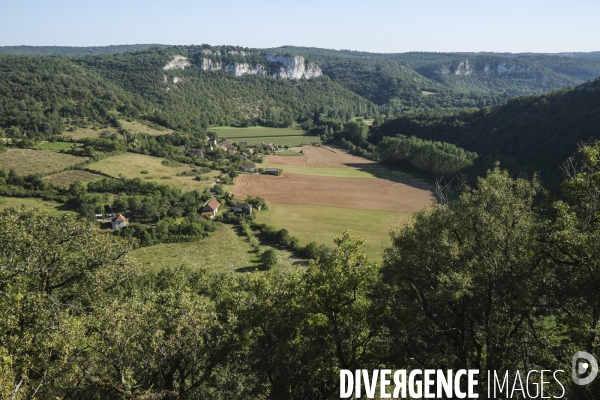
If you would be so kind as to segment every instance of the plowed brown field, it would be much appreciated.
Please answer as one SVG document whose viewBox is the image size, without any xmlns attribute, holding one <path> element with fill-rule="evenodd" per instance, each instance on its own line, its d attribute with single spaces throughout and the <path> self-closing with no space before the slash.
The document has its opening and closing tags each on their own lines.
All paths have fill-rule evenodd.
<svg viewBox="0 0 600 400">
<path fill-rule="evenodd" d="M 244 198 L 249 195 L 262 197 L 273 203 L 337 207 L 400 212 L 415 212 L 420 210 L 426 205 L 430 204 L 434 198 L 431 191 L 388 180 L 376 178 L 335 178 L 320 176 L 285 174 L 279 177 L 266 175 L 241 175 L 236 180 L 235 187 L 229 192 L 240 198 Z"/>
<path fill-rule="evenodd" d="M 380 165 L 366 159 L 352 155 L 340 150 L 326 146 L 321 147 L 309 146 L 298 148 L 291 149 L 297 151 L 303 150 L 303 156 L 284 156 L 270 155 L 266 157 L 267 163 L 274 164 L 315 167 L 342 168 L 350 168 L 381 167 Z"/>
</svg>

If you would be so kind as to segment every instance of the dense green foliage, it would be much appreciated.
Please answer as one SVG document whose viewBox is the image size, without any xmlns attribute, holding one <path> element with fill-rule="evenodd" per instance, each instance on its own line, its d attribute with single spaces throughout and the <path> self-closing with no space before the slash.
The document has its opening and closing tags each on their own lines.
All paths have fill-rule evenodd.
<svg viewBox="0 0 600 400">
<path fill-rule="evenodd" d="M 448 143 L 424 140 L 412 136 L 408 137 L 401 135 L 394 137 L 386 137 L 378 144 L 378 153 L 382 163 L 412 168 L 438 176 L 449 176 L 472 164 L 477 156 L 476 153 L 467 152 L 460 148 Z"/>
<path fill-rule="evenodd" d="M 570 370 L 571 355 L 582 349 L 600 358 L 596 344 L 600 333 L 600 296 L 598 243 L 600 232 L 600 144 L 581 148 L 577 157 L 582 167 L 571 169 L 564 186 L 564 200 L 535 200 L 545 196 L 537 180 L 514 179 L 497 167 L 452 201 L 434 205 L 416 214 L 412 224 L 395 229 L 381 267 L 367 262 L 362 241 L 347 232 L 335 240 L 336 248 L 287 276 L 264 272 L 241 275 L 211 275 L 204 271 L 191 272 L 176 265 L 155 275 L 137 272 L 135 263 L 125 256 L 129 246 L 70 216 L 50 217 L 35 211 L 9 210 L 0 214 L 0 339 L 0 390 L 3 397 L 28 398 L 100 398 L 331 399 L 339 395 L 339 369 L 479 369 L 482 377 L 489 371 Z M 591 399 L 600 383 L 576 387 L 567 374 L 558 376 L 570 400 Z M 556 384 L 546 384 L 545 395 L 561 396 L 561 388 Z M 482 396 L 488 391 L 483 378 L 476 390 Z M 272 262 L 273 252 L 264 252 L 265 264 Z M 539 374 L 530 378 L 539 384 Z"/>
<path fill-rule="evenodd" d="M 78 122 L 86 118 L 104 124 L 116 123 L 114 112 L 118 110 L 126 115 L 143 107 L 140 98 L 127 93 L 116 85 L 107 81 L 97 74 L 73 64 L 70 60 L 63 58 L 49 58 L 0 55 L 0 129 L 5 130 L 8 136 L 18 137 L 25 136 L 29 138 L 46 137 L 63 133 L 63 118 L 72 119 Z"/>
<path fill-rule="evenodd" d="M 514 172 L 525 172 L 530 174 L 534 171 L 542 171 L 541 177 L 544 183 L 556 185 L 560 171 L 559 166 L 576 148 L 578 143 L 600 138 L 600 91 L 574 90 L 563 90 L 540 96 L 531 96 L 514 99 L 504 106 L 462 112 L 458 113 L 437 111 L 411 114 L 391 120 L 372 130 L 370 138 L 371 143 L 379 143 L 385 136 L 412 135 L 424 139 L 441 141 L 451 143 L 466 150 L 476 152 L 482 156 L 476 163 L 488 167 L 496 159 L 500 159 L 503 166 Z"/>
</svg>

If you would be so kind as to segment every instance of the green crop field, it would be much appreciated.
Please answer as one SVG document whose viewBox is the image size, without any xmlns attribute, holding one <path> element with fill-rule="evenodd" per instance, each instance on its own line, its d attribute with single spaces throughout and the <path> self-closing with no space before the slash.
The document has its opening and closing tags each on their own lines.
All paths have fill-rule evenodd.
<svg viewBox="0 0 600 400">
<path fill-rule="evenodd" d="M 398 225 L 409 222 L 411 213 L 395 213 L 384 211 L 377 211 L 330 207 L 308 206 L 281 204 L 269 204 L 269 210 L 258 212 L 256 217 L 258 222 L 269 224 L 279 229 L 286 228 L 290 234 L 299 238 L 302 246 L 312 241 L 333 247 L 333 235 L 340 236 L 343 229 L 349 229 L 356 235 L 366 240 L 366 250 L 370 261 L 381 262 L 382 258 L 382 249 L 389 244 L 389 231 Z"/>
<path fill-rule="evenodd" d="M 88 160 L 84 157 L 78 157 L 49 150 L 15 149 L 10 149 L 0 154 L 0 168 L 4 168 L 5 170 L 14 169 L 19 175 L 42 174 L 42 175 L 61 171 L 69 167 Z"/>
<path fill-rule="evenodd" d="M 157 271 L 163 268 L 174 267 L 184 264 L 192 268 L 206 268 L 215 272 L 227 273 L 231 271 L 240 272 L 248 272 L 260 268 L 260 263 L 256 254 L 252 250 L 246 238 L 239 236 L 231 225 L 223 224 L 220 229 L 209 237 L 198 242 L 162 244 L 136 249 L 132 254 L 142 265 L 145 269 Z M 277 249 L 280 263 L 276 268 L 283 271 L 290 271 L 296 263 L 300 264 L 301 260 L 295 259 L 289 252 Z"/>
<path fill-rule="evenodd" d="M 280 128 L 262 127 L 258 126 L 254 127 L 239 128 L 235 127 L 219 127 L 210 129 L 218 133 L 219 138 L 226 139 L 231 142 L 236 142 L 245 141 L 249 144 L 266 143 L 273 143 L 280 146 L 287 145 L 291 147 L 303 144 L 310 144 L 314 142 L 321 142 L 319 136 L 307 136 L 304 131 L 294 128 Z"/>
<path fill-rule="evenodd" d="M 317 167 L 298 166 L 294 165 L 273 164 L 265 162 L 257 165 L 260 168 L 277 168 L 282 169 L 284 174 L 292 174 L 307 175 L 346 178 L 371 178 L 375 176 L 368 172 L 354 168 L 339 168 Z"/>
<path fill-rule="evenodd" d="M 97 171 L 117 178 L 121 177 L 132 179 L 136 177 L 174 186 L 182 189 L 186 191 L 197 190 L 202 191 L 210 186 L 214 181 L 219 172 L 215 171 L 202 175 L 209 177 L 209 180 L 203 181 L 197 181 L 191 176 L 177 176 L 177 174 L 185 171 L 189 171 L 191 167 L 185 164 L 175 167 L 168 166 L 163 164 L 164 158 L 155 157 L 131 153 L 126 153 L 115 156 L 106 158 L 100 161 L 88 165 L 87 168 L 92 171 Z M 148 172 L 142 175 L 142 171 Z"/>
<path fill-rule="evenodd" d="M 393 180 L 416 180 L 431 184 L 430 180 L 417 174 L 386 167 L 357 168 L 353 167 L 345 168 L 300 166 L 294 165 L 273 164 L 266 162 L 257 165 L 260 168 L 278 168 L 283 170 L 283 173 L 306 175 L 347 178 L 377 178 Z"/>
<path fill-rule="evenodd" d="M 48 214 L 53 215 L 59 215 L 70 210 L 63 205 L 63 204 L 52 201 L 48 201 L 36 198 L 26 198 L 4 197 L 0 197 L 0 211 L 8 208 L 15 207 L 19 208 L 23 205 L 27 209 L 39 208 L 40 210 L 48 212 Z"/>
</svg>

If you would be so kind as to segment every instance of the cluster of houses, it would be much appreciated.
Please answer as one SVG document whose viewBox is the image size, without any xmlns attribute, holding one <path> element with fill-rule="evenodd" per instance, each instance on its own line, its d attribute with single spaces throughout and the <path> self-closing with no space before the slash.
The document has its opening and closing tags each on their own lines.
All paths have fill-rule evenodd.
<svg viewBox="0 0 600 400">
<path fill-rule="evenodd" d="M 201 210 L 200 215 L 205 217 L 212 218 L 216 216 L 221 205 L 216 198 L 212 198 Z M 252 214 L 253 205 L 246 203 L 237 203 L 233 209 L 234 214 Z"/>
<path fill-rule="evenodd" d="M 257 157 L 264 158 L 265 154 L 260 152 L 256 153 L 252 147 L 248 147 L 247 142 L 243 141 L 237 144 L 241 147 L 247 148 L 248 153 L 242 151 L 240 155 L 245 162 L 241 166 L 241 171 L 253 173 L 256 172 L 256 165 L 251 162 L 246 162 L 249 156 L 253 155 Z M 121 229 L 129 225 L 129 219 L 122 214 L 117 215 L 113 214 L 102 215 L 104 214 L 96 214 L 97 219 L 101 220 L 106 217 L 110 218 L 112 230 Z M 209 218 L 215 218 L 221 205 L 216 198 L 211 198 L 205 206 L 200 211 L 201 216 Z M 238 152 L 235 146 L 224 139 L 219 145 L 216 139 L 205 137 L 211 150 L 217 147 L 221 148 L 229 154 L 233 155 Z M 232 210 L 236 214 L 252 214 L 253 205 L 246 203 L 237 203 Z M 204 150 L 200 149 L 188 149 L 185 153 L 193 157 L 204 158 Z M 273 143 L 265 144 L 264 142 L 254 147 L 265 149 L 272 152 L 279 150 Z M 266 174 L 279 175 L 279 169 L 275 168 L 266 168 Z"/>
<path fill-rule="evenodd" d="M 200 211 L 200 215 L 204 217 L 210 218 L 214 218 L 217 214 L 221 205 L 219 201 L 215 198 L 211 198 L 207 203 Z M 111 228 L 114 230 L 121 229 L 129 225 L 129 218 L 125 217 L 123 214 L 119 213 L 119 214 L 111 218 Z M 252 214 L 253 206 L 247 203 L 237 203 L 232 210 L 236 214 L 245 214 L 249 215 Z"/>
<path fill-rule="evenodd" d="M 256 166 L 254 163 L 250 162 L 245 162 L 240 165 L 240 168 L 243 172 L 254 173 L 256 172 Z M 277 168 L 266 168 L 264 173 L 268 174 L 278 176 L 280 172 L 281 171 Z"/>
<path fill-rule="evenodd" d="M 244 160 L 253 155 L 260 158 L 264 158 L 265 154 L 262 152 L 255 152 L 255 149 L 263 149 L 263 151 L 275 152 L 279 148 L 273 143 L 269 143 L 267 144 L 263 142 L 259 144 L 249 146 L 246 141 L 240 141 L 237 147 L 226 140 L 222 140 L 220 145 L 217 140 L 207 136 L 206 138 L 207 144 L 211 151 L 219 147 L 229 154 L 234 155 L 238 153 L 238 147 L 246 148 L 247 154 L 244 150 L 240 154 L 243 160 Z M 203 158 L 204 156 L 204 150 L 200 149 L 189 149 L 185 151 L 189 156 Z"/>
</svg>

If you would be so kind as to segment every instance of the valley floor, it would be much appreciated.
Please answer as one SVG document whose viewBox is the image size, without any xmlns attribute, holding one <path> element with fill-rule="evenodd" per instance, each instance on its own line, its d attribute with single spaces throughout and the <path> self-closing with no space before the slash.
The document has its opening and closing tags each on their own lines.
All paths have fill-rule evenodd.
<svg viewBox="0 0 600 400">
<path fill-rule="evenodd" d="M 248 195 L 264 197 L 270 204 L 270 210 L 257 212 L 257 219 L 279 229 L 287 228 L 291 235 L 298 237 L 303 245 L 313 241 L 333 247 L 333 235 L 340 235 L 342 230 L 349 229 L 366 240 L 367 254 L 372 261 L 380 262 L 383 248 L 389 244 L 389 232 L 394 228 L 409 221 L 411 214 L 432 203 L 434 199 L 432 188 L 425 182 L 407 174 L 349 154 L 337 148 L 307 146 L 291 149 L 303 153 L 302 157 L 270 155 L 261 167 L 278 167 L 284 170 L 282 176 L 243 174 L 236 179 L 234 188 L 229 192 L 242 200 Z"/>
</svg>

